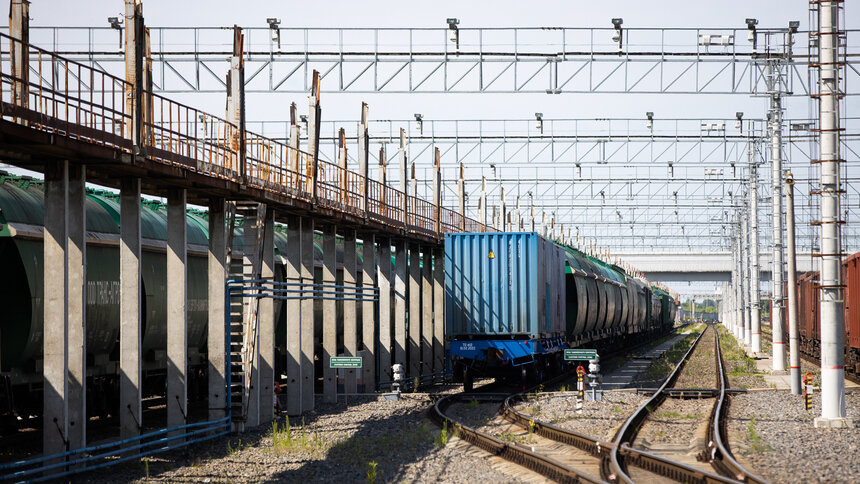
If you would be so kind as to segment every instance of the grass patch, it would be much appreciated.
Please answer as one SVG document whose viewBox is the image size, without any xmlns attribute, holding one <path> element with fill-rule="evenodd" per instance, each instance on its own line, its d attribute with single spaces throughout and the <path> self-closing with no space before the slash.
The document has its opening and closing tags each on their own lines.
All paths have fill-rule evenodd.
<svg viewBox="0 0 860 484">
<path fill-rule="evenodd" d="M 749 442 L 751 451 L 755 453 L 759 453 L 771 451 L 772 447 L 766 442 L 762 438 L 758 433 L 755 426 L 756 425 L 755 418 L 752 418 L 748 426 L 747 433 L 747 439 Z"/>
<path fill-rule="evenodd" d="M 361 437 L 355 436 L 349 439 L 341 441 L 334 445 L 329 453 L 329 457 L 341 459 L 353 465 L 363 465 L 380 455 L 397 454 L 405 455 L 414 452 L 419 449 L 429 449 L 433 447 L 441 434 L 431 430 L 426 422 L 419 425 L 404 423 L 400 431 L 393 431 L 382 435 Z M 457 436 L 457 429 L 451 429 L 446 426 L 442 429 L 446 433 L 445 442 L 449 441 L 451 436 Z"/>
<path fill-rule="evenodd" d="M 283 427 L 279 427 L 278 422 L 273 422 L 271 435 L 272 441 L 272 450 L 277 453 L 288 454 L 299 452 L 307 452 L 313 454 L 320 454 L 328 450 L 331 446 L 329 441 L 323 434 L 316 432 L 311 432 L 307 430 L 303 418 L 301 426 L 293 430 L 287 417 L 287 419 Z"/>
</svg>

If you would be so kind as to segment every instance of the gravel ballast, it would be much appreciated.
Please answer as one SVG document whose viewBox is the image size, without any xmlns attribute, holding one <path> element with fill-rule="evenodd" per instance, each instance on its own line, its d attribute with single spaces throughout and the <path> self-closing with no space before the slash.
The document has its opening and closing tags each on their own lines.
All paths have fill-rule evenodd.
<svg viewBox="0 0 860 484">
<path fill-rule="evenodd" d="M 103 471 L 82 475 L 74 482 L 203 482 L 207 483 L 250 482 L 366 482 L 369 463 L 376 462 L 377 482 L 463 482 L 466 477 L 473 482 L 515 482 L 510 476 L 494 468 L 487 460 L 487 454 L 452 437 L 445 446 L 439 444 L 441 429 L 428 419 L 428 410 L 433 404 L 428 394 L 406 394 L 398 401 L 387 401 L 375 396 L 350 397 L 350 404 L 323 404 L 318 397 L 315 410 L 306 416 L 303 440 L 300 421 L 292 421 L 291 440 L 294 444 L 273 448 L 272 427 L 259 428 L 237 435 L 150 457 L 147 466 L 143 463 L 120 464 Z M 279 435 L 282 442 L 287 439 L 282 431 Z M 283 416 L 279 425 L 284 430 Z"/>
<path fill-rule="evenodd" d="M 813 393 L 813 410 L 807 413 L 803 404 L 803 397 L 783 391 L 760 391 L 732 396 L 729 411 L 729 428 L 732 453 L 749 469 L 768 481 L 776 483 L 786 482 L 851 483 L 860 482 L 860 466 L 857 461 L 860 445 L 860 393 L 846 393 L 846 415 L 853 420 L 855 427 L 844 429 L 814 428 L 813 419 L 821 414 L 820 393 Z"/>
</svg>

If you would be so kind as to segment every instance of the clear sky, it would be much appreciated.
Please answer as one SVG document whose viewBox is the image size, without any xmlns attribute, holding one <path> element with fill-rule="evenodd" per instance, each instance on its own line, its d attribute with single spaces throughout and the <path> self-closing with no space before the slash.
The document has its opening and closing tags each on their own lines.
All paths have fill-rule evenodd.
<svg viewBox="0 0 860 484">
<path fill-rule="evenodd" d="M 641 0 L 589 2 L 583 1 L 411 1 L 310 1 L 143 0 L 146 24 L 153 27 L 168 26 L 265 27 L 268 16 L 281 18 L 281 27 L 444 27 L 447 17 L 459 18 L 461 27 L 611 27 L 610 18 L 623 17 L 625 27 L 743 28 L 745 18 L 758 18 L 760 27 L 785 28 L 790 20 L 799 20 L 801 31 L 809 28 L 809 3 L 805 0 L 742 0 L 705 1 L 699 0 L 647 1 Z M 763 119 L 767 108 L 765 99 L 740 95 L 564 94 L 556 96 L 541 94 L 346 94 L 326 92 L 323 85 L 323 119 L 357 120 L 361 101 L 371 104 L 371 119 L 408 119 L 415 113 L 423 113 L 426 119 L 530 119 L 535 112 L 542 112 L 545 118 L 636 118 L 651 110 L 658 117 L 732 118 L 738 110 Z M 31 0 L 31 26 L 107 26 L 107 17 L 122 15 L 123 0 Z M 282 107 L 293 101 L 306 107 L 306 96 L 299 94 L 249 94 L 246 103 L 248 120 L 281 120 L 287 113 Z M 204 94 L 170 94 L 174 98 L 214 114 L 224 114 L 224 95 Z M 798 97 L 786 101 L 786 117 L 806 117 L 809 112 L 809 99 Z M 860 28 L 860 18 L 849 1 L 845 22 L 847 28 Z M 849 97 L 843 104 L 843 113 L 850 116 L 859 100 Z M 224 30 L 225 42 L 229 42 L 231 32 Z M 0 0 L 0 6 L 6 7 L 10 0 Z"/>
</svg>

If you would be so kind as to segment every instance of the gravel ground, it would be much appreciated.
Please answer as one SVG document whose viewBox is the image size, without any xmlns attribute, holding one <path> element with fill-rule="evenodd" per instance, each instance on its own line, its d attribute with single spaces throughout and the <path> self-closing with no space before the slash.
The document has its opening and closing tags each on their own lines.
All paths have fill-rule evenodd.
<svg viewBox="0 0 860 484">
<path fill-rule="evenodd" d="M 813 418 L 820 415 L 820 392 L 813 393 L 813 411 L 807 412 L 803 405 L 802 396 L 794 395 L 784 391 L 765 391 L 733 395 L 729 409 L 729 426 L 731 451 L 743 464 L 763 478 L 775 483 L 803 482 L 840 483 L 860 482 L 860 466 L 857 461 L 857 456 L 860 451 L 860 393 L 846 393 L 847 417 L 853 418 L 855 429 L 818 429 L 813 427 Z"/>
<path fill-rule="evenodd" d="M 679 340 L 667 351 L 662 356 L 651 361 L 651 364 L 631 381 L 629 387 L 650 388 L 656 388 L 660 386 L 669 374 L 675 368 L 675 364 L 683 357 L 689 347 L 698 335 L 701 329 L 705 329 L 705 325 L 697 325 L 692 328 L 690 333 L 686 334 L 683 338 Z"/>
<path fill-rule="evenodd" d="M 575 392 L 570 392 L 538 394 L 536 398 L 520 403 L 516 409 L 532 416 L 540 420 L 566 429 L 575 431 L 605 440 L 612 440 L 618 428 L 638 406 L 649 398 L 645 395 L 639 395 L 633 392 L 616 392 L 604 392 L 602 402 L 585 401 L 581 415 L 575 412 Z"/>
<path fill-rule="evenodd" d="M 315 411 L 306 416 L 304 437 L 301 422 L 292 421 L 290 444 L 284 432 L 280 433 L 281 446 L 274 447 L 271 427 L 252 430 L 239 435 L 151 457 L 147 466 L 142 463 L 115 466 L 105 471 L 83 475 L 75 482 L 202 482 L 211 483 L 276 481 L 287 482 L 366 482 L 369 462 L 376 462 L 377 482 L 462 482 L 466 475 L 479 482 L 514 482 L 511 478 L 492 467 L 486 460 L 487 454 L 463 447 L 458 439 L 452 437 L 446 445 L 440 445 L 440 429 L 427 418 L 432 401 L 428 394 L 407 394 L 399 401 L 385 401 L 376 396 L 351 397 L 349 408 L 344 404 L 324 404 L 318 398 Z M 284 429 L 283 418 L 279 426 Z"/>
<path fill-rule="evenodd" d="M 717 384 L 715 370 L 715 356 L 714 351 L 715 347 L 714 334 L 712 331 L 707 331 L 702 337 L 689 359 L 681 371 L 674 385 L 675 388 L 716 388 Z"/>
<path fill-rule="evenodd" d="M 741 347 L 737 345 L 735 341 L 723 325 L 718 325 L 717 329 L 720 333 L 722 354 L 726 367 L 729 380 L 728 384 L 730 388 L 767 388 L 768 386 L 761 374 L 756 365 L 756 361 L 746 355 Z"/>
<path fill-rule="evenodd" d="M 705 437 L 707 421 L 714 403 L 714 399 L 688 400 L 674 399 L 668 398 L 662 403 L 655 413 L 649 415 L 636 437 L 635 444 L 637 448 L 652 449 L 656 447 L 663 447 L 672 446 L 693 448 L 699 445 L 697 441 L 702 441 Z"/>
</svg>

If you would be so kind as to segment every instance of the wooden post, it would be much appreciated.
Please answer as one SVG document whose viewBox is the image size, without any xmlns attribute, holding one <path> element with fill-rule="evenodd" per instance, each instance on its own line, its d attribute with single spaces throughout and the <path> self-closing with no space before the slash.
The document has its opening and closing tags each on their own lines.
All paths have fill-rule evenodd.
<svg viewBox="0 0 860 484">
<path fill-rule="evenodd" d="M 433 189 L 434 221 L 435 223 L 434 230 L 438 238 L 442 238 L 441 221 L 441 161 L 439 148 L 435 148 L 435 155 Z"/>
<path fill-rule="evenodd" d="M 409 214 L 408 211 L 409 206 L 408 195 L 407 168 L 406 139 L 405 131 L 402 127 L 400 130 L 400 144 L 398 152 L 400 176 L 400 190 L 402 193 L 402 209 L 403 225 L 404 229 L 408 229 Z"/>
<path fill-rule="evenodd" d="M 143 107 L 141 101 L 143 90 L 144 30 L 144 22 L 140 0 L 125 0 L 125 57 L 126 81 L 130 84 L 127 88 L 126 97 L 126 114 L 130 115 L 126 127 L 126 135 L 131 139 L 135 154 L 140 154 L 142 145 Z"/>
<path fill-rule="evenodd" d="M 11 74 L 13 78 L 12 89 L 12 105 L 26 108 L 28 104 L 29 78 L 29 0 L 12 0 L 10 7 L 9 32 L 11 37 L 21 42 L 10 41 Z"/>
<path fill-rule="evenodd" d="M 348 181 L 347 176 L 347 151 L 345 139 L 345 132 L 344 128 L 340 128 L 338 135 L 338 165 L 340 169 L 339 178 L 340 183 L 339 187 L 341 192 L 340 201 L 341 205 L 345 208 L 350 206 Z"/>
<path fill-rule="evenodd" d="M 231 149 L 236 152 L 239 163 L 239 171 L 241 183 L 245 185 L 248 174 L 246 164 L 247 160 L 245 128 L 244 75 L 244 65 L 243 48 L 244 36 L 240 27 L 234 25 L 233 51 L 230 62 L 230 69 L 227 76 L 227 110 L 226 117 L 228 122 L 233 124 L 235 128 L 230 139 Z"/>
<path fill-rule="evenodd" d="M 311 155 L 309 175 L 311 179 L 312 194 L 312 201 L 316 204 L 318 193 L 318 161 L 321 111 L 320 102 L 320 76 L 318 71 L 313 70 L 312 91 L 309 97 L 308 139 L 308 149 Z"/>
<path fill-rule="evenodd" d="M 458 186 L 459 207 L 460 223 L 460 230 L 465 232 L 466 213 L 465 202 L 465 190 L 464 167 L 463 163 L 460 163 L 459 171 Z"/>
<path fill-rule="evenodd" d="M 481 181 L 481 193 L 479 201 L 479 222 L 481 226 L 481 230 L 483 233 L 486 229 L 487 217 L 486 219 L 487 210 L 486 206 L 487 202 L 486 197 L 486 180 L 484 176 L 482 176 Z"/>
<path fill-rule="evenodd" d="M 380 195 L 379 206 L 380 214 L 383 216 L 387 216 L 386 199 L 386 159 L 385 146 L 381 145 L 379 153 L 379 182 L 382 187 Z"/>
<path fill-rule="evenodd" d="M 366 217 L 369 210 L 368 198 L 369 160 L 368 116 L 368 105 L 362 102 L 361 121 L 358 127 L 358 133 L 357 137 L 358 145 L 358 153 L 359 173 L 361 176 L 360 196 L 362 197 L 361 208 Z"/>
</svg>

